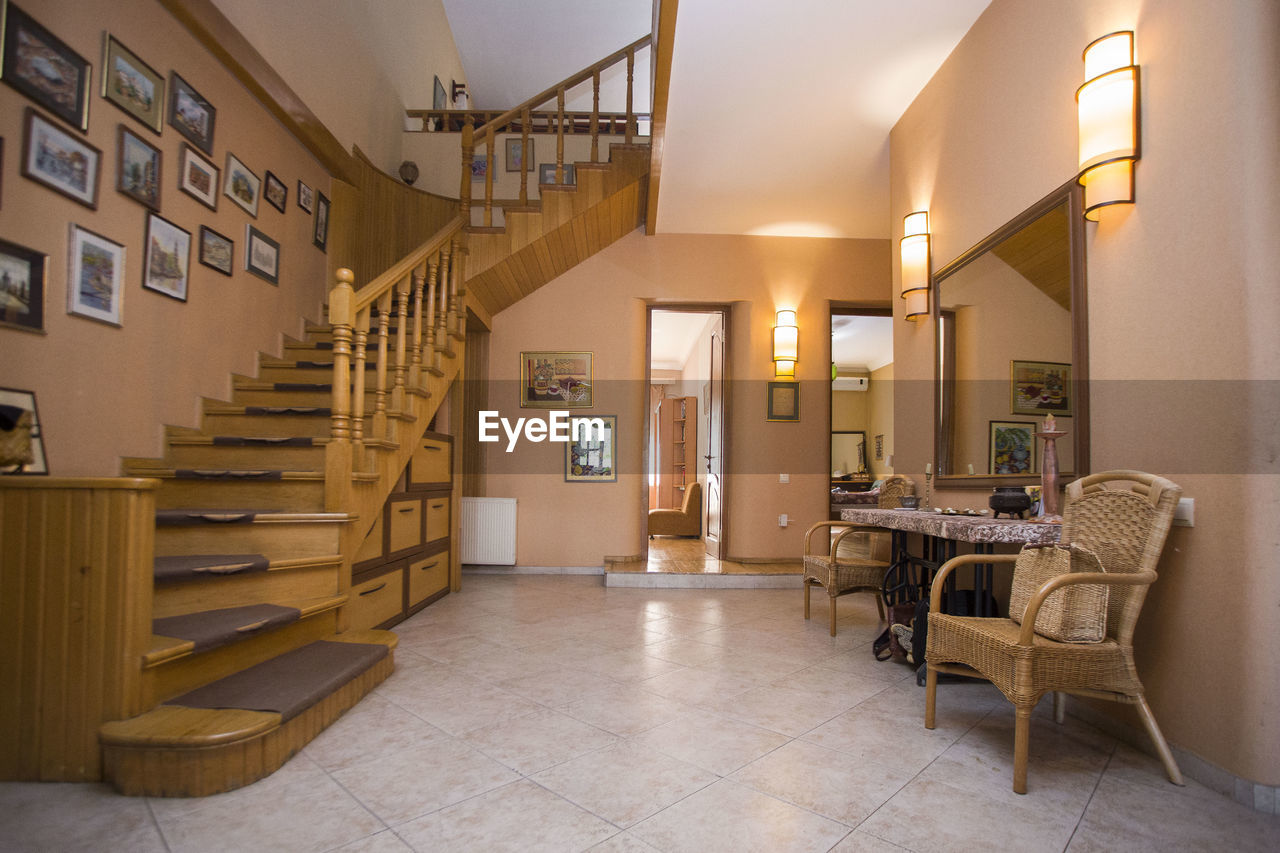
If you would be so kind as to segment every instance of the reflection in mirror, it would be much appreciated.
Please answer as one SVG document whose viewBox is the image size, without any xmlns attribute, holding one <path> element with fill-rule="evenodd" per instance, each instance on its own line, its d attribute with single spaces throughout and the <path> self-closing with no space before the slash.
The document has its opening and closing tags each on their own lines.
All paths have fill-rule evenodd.
<svg viewBox="0 0 1280 853">
<path fill-rule="evenodd" d="M 854 475 L 865 475 L 868 471 L 866 453 L 866 431 L 833 431 L 831 435 L 831 479 L 838 480 Z"/>
<path fill-rule="evenodd" d="M 936 274 L 938 349 L 937 474 L 975 485 L 1035 483 L 1041 472 L 1043 443 L 1032 436 L 1051 414 L 1066 436 L 1057 443 L 1060 473 L 1072 477 L 1088 472 L 1088 458 L 1083 248 L 1078 193 L 1073 181 L 1051 194 Z"/>
</svg>

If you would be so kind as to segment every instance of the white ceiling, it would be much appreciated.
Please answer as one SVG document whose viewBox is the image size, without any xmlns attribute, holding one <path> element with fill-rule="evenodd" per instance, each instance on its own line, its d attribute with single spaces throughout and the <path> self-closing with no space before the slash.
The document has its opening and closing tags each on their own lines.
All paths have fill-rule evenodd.
<svg viewBox="0 0 1280 853">
<path fill-rule="evenodd" d="M 688 362 L 698 341 L 715 318 L 715 314 L 656 310 L 652 312 L 651 351 L 650 366 L 655 370 L 682 370 Z"/>
<path fill-rule="evenodd" d="M 991 0 L 682 0 L 678 10 L 656 231 L 668 233 L 756 234 L 886 239 L 890 236 L 888 138 L 890 129 Z M 652 0 L 443 0 L 476 107 L 510 107 L 629 43 L 652 28 Z M 638 111 L 647 109 L 648 67 L 636 69 Z"/>
<path fill-rule="evenodd" d="M 835 315 L 831 317 L 832 327 L 832 361 L 841 368 L 862 368 L 873 371 L 893 361 L 893 321 L 891 317 L 854 316 L 850 315 Z"/>
</svg>

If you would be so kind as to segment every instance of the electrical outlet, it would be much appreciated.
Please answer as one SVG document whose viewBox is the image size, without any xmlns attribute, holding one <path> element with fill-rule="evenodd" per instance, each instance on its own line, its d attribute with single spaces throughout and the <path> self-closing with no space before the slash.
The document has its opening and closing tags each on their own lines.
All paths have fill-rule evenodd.
<svg viewBox="0 0 1280 853">
<path fill-rule="evenodd" d="M 787 527 L 789 523 L 788 515 L 784 513 L 779 515 L 778 520 L 779 527 Z"/>
<path fill-rule="evenodd" d="M 790 480 L 790 474 L 780 473 L 778 482 L 781 484 L 789 484 Z"/>
<path fill-rule="evenodd" d="M 1195 502 L 1194 498 L 1180 498 L 1174 514 L 1173 525 L 1177 526 L 1194 527 L 1194 516 Z"/>
</svg>

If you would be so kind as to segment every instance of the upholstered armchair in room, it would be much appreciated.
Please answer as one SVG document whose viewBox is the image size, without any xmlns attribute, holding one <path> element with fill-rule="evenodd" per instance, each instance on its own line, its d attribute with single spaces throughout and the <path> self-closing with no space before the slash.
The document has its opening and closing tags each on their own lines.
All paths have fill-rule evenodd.
<svg viewBox="0 0 1280 853">
<path fill-rule="evenodd" d="M 926 649 L 927 670 L 925 728 L 934 729 L 938 672 L 979 676 L 992 682 L 1016 706 L 1013 791 L 1025 794 L 1031 711 L 1046 692 L 1064 693 L 1134 704 L 1173 784 L 1183 784 L 1179 769 L 1147 703 L 1134 663 L 1133 632 L 1177 506 L 1181 489 L 1167 479 L 1137 471 L 1119 470 L 1090 475 L 1068 485 L 1060 543 L 1087 550 L 1091 566 L 1100 564 L 1103 571 L 1077 571 L 1058 575 L 1033 588 L 1019 624 L 1012 619 L 954 616 L 939 612 L 944 581 L 958 566 L 976 563 L 1015 564 L 1015 578 L 1031 564 L 1025 555 L 963 555 L 944 563 L 933 580 Z M 1104 585 L 1107 600 L 1093 602 L 1093 613 L 1067 611 L 1066 618 L 1076 617 L 1100 628 L 1105 615 L 1101 642 L 1061 642 L 1044 636 L 1037 621 L 1042 611 L 1062 608 L 1063 598 L 1045 604 L 1050 594 L 1078 584 Z M 1059 723 L 1063 720 L 1061 704 L 1054 708 Z"/>
<path fill-rule="evenodd" d="M 806 533 L 804 548 L 804 618 L 810 619 L 810 591 L 813 584 L 822 585 L 829 597 L 829 628 L 831 637 L 836 635 L 837 597 L 855 592 L 869 592 L 874 594 L 881 621 L 885 619 L 884 605 L 880 593 L 885 574 L 892 562 L 891 535 L 887 530 L 841 521 L 824 521 L 813 524 Z M 903 475 L 890 475 L 874 490 L 877 509 L 900 508 L 902 496 L 915 494 L 915 483 Z"/>
<path fill-rule="evenodd" d="M 649 511 L 648 520 L 648 532 L 651 537 L 655 535 L 670 535 L 700 537 L 702 530 L 702 504 L 700 483 L 694 482 L 686 486 L 683 504 L 680 509 L 654 509 Z"/>
</svg>

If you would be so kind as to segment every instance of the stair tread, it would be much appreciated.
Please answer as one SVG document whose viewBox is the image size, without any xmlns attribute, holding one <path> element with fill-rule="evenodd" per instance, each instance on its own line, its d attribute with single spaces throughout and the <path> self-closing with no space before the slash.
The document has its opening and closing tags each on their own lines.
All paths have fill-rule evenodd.
<svg viewBox="0 0 1280 853">
<path fill-rule="evenodd" d="M 309 522 L 339 523 L 354 520 L 356 516 L 343 512 L 288 512 L 276 509 L 214 508 L 170 508 L 156 510 L 157 524 L 167 526 L 206 524 L 235 524 Z"/>
<path fill-rule="evenodd" d="M 219 482 L 266 482 L 303 481 L 324 482 L 325 476 L 323 471 L 265 469 L 251 468 L 178 468 L 164 467 L 162 460 L 154 468 L 149 464 L 136 461 L 125 466 L 126 473 L 131 476 L 143 476 L 159 479 Z M 377 473 L 355 472 L 351 475 L 353 482 L 374 482 L 378 480 Z"/>
<path fill-rule="evenodd" d="M 318 682 L 324 692 L 313 699 L 312 704 L 358 676 L 380 660 L 395 646 L 395 635 L 388 632 L 362 631 L 337 636 L 308 645 L 212 683 L 130 719 L 105 723 L 100 729 L 101 741 L 109 746 L 202 748 L 223 745 L 259 736 L 279 726 L 289 718 L 280 710 L 260 710 L 242 707 L 263 705 L 265 699 L 295 715 L 310 705 L 298 707 L 299 683 L 293 677 L 300 676 L 309 680 L 305 688 L 313 696 Z M 266 688 L 260 692 L 243 689 L 249 681 L 261 681 L 264 674 L 268 675 Z M 215 688 L 224 693 L 222 707 L 210 707 L 210 702 L 199 703 L 215 693 Z M 353 653 L 335 646 L 371 646 Z M 327 648 L 299 655 L 304 650 L 320 644 Z M 339 681 L 333 677 L 336 672 L 343 676 Z"/>
<path fill-rule="evenodd" d="M 330 442 L 330 438 L 301 436 L 260 436 L 213 434 L 196 434 L 170 435 L 167 440 L 170 446 L 209 446 L 239 448 L 251 447 L 274 448 L 286 447 L 299 448 L 321 448 Z M 388 439 L 366 438 L 362 440 L 365 447 L 378 447 L 392 449 L 399 447 L 399 443 Z"/>
<path fill-rule="evenodd" d="M 262 554 L 223 554 L 211 555 L 198 555 L 155 556 L 154 561 L 154 580 L 158 583 L 167 583 L 199 578 L 217 577 L 229 575 L 268 571 L 271 562 Z"/>
<path fill-rule="evenodd" d="M 143 668 L 157 666 L 164 663 L 226 646 L 296 622 L 304 618 L 338 607 L 346 601 L 346 595 L 341 595 L 284 604 L 258 604 L 211 610 L 152 620 L 152 644 L 143 657 Z"/>
</svg>

